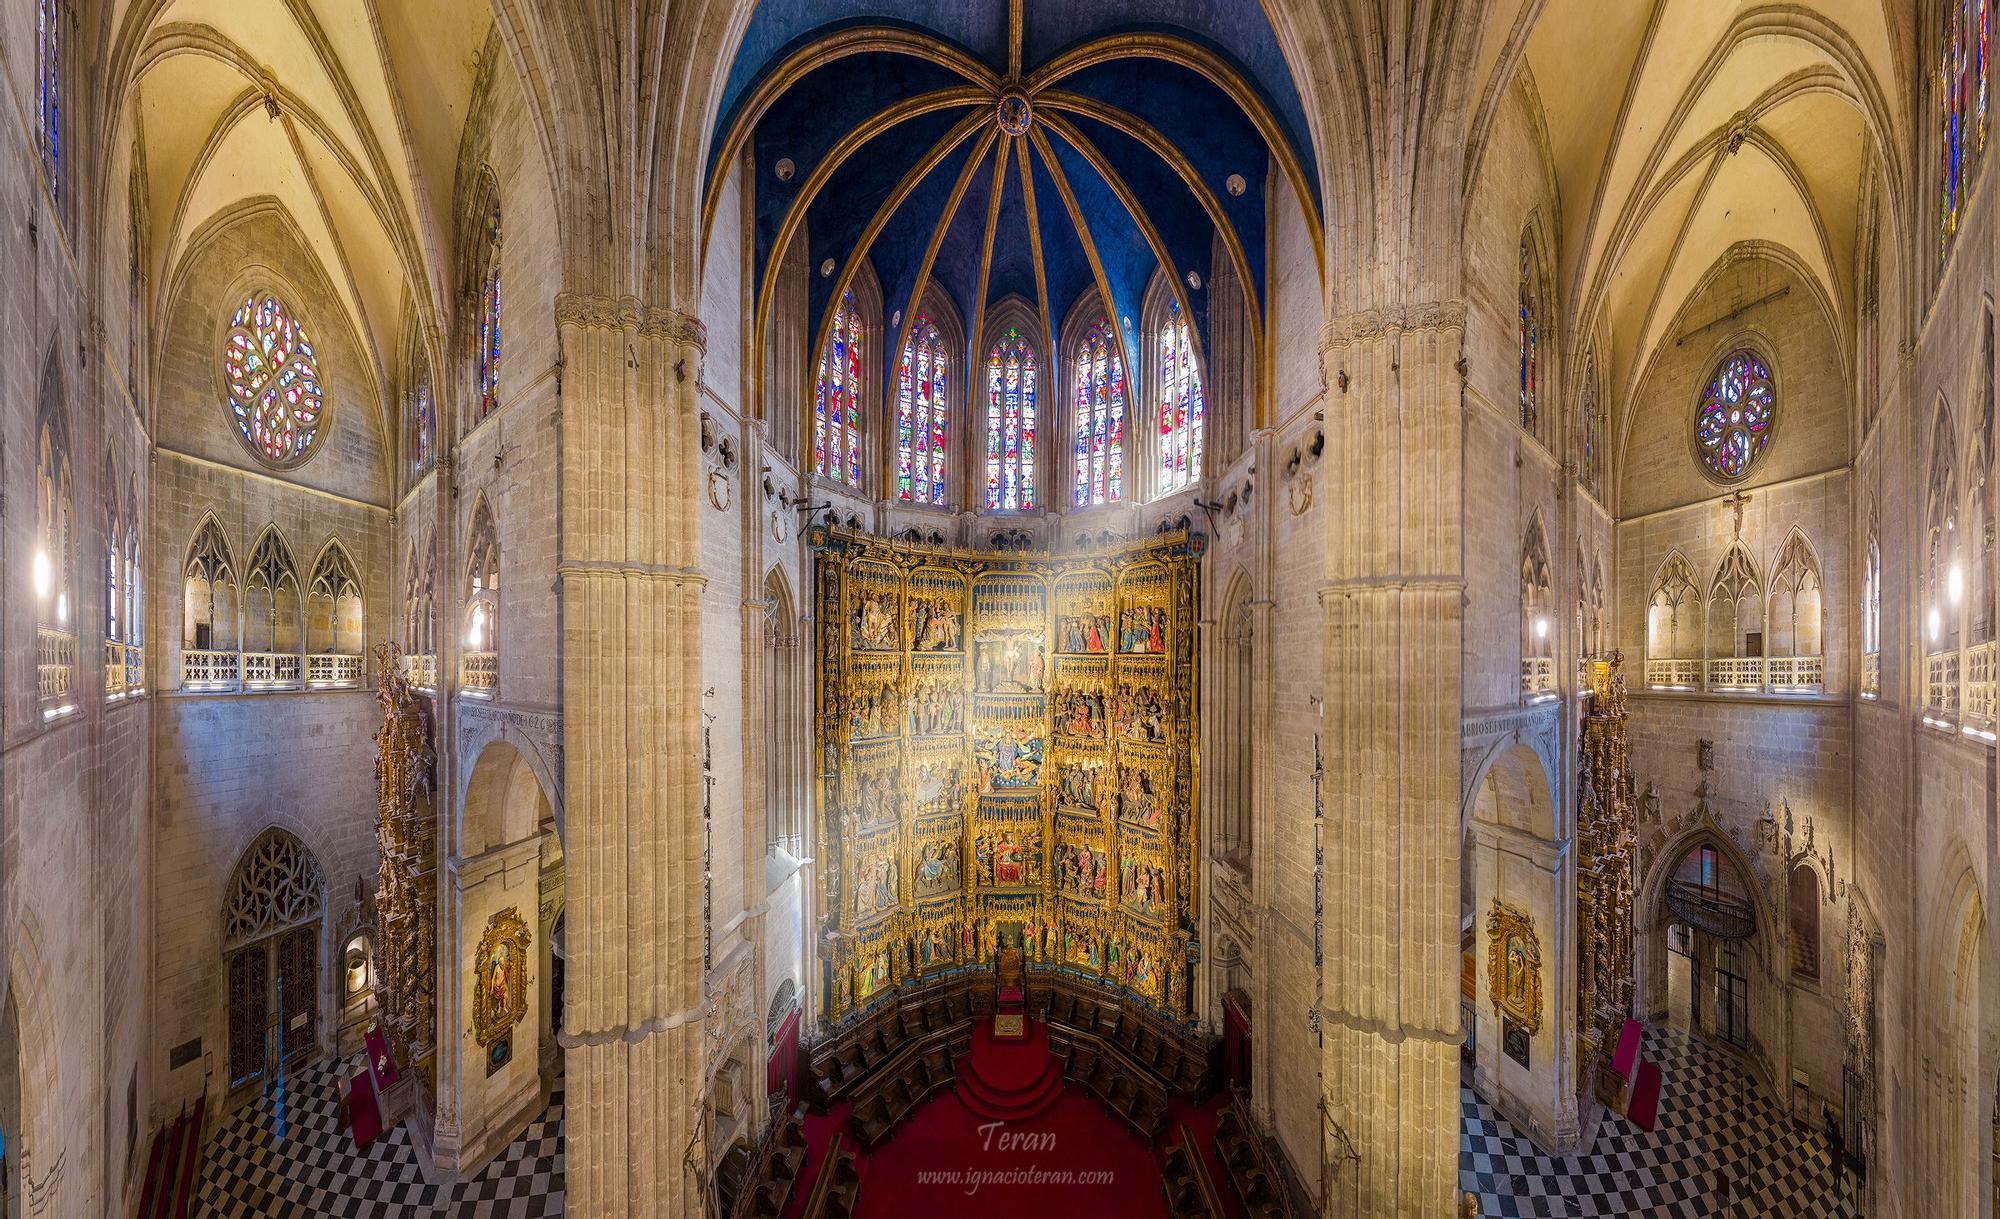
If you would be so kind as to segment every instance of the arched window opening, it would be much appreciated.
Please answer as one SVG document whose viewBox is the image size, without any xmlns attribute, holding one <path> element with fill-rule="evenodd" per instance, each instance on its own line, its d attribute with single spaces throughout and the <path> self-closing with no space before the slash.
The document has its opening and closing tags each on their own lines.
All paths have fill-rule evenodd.
<svg viewBox="0 0 2000 1219">
<path fill-rule="evenodd" d="M 482 496 L 475 505 L 469 537 L 467 573 L 464 593 L 465 615 L 461 657 L 460 687 L 468 694 L 491 698 L 497 695 L 498 651 L 500 644 L 500 555 L 496 529 L 488 502 Z"/>
<path fill-rule="evenodd" d="M 437 688 L 437 650 L 434 586 L 435 554 L 434 547 L 422 557 L 413 541 L 407 552 L 404 575 L 403 618 L 404 675 L 407 682 L 420 689 L 433 690 Z"/>
<path fill-rule="evenodd" d="M 124 698 L 125 688 L 123 563 L 124 516 L 117 492 L 118 476 L 111 460 L 107 456 L 99 485 L 103 496 L 102 518 L 104 545 L 100 570 L 103 575 L 103 609 L 102 630 L 104 653 L 103 689 L 107 702 Z"/>
<path fill-rule="evenodd" d="M 804 826 L 805 822 L 807 755 L 802 709 L 804 698 L 797 622 L 788 588 L 780 572 L 774 568 L 765 579 L 765 722 L 768 728 L 766 748 L 767 813 L 767 848 L 773 852 L 782 850 L 795 858 L 805 858 Z"/>
<path fill-rule="evenodd" d="M 476 286 L 478 311 L 474 365 L 475 405 L 474 423 L 484 420 L 497 409 L 502 344 L 501 285 L 501 213 L 497 201 L 488 214 L 485 245 Z"/>
<path fill-rule="evenodd" d="M 122 587 L 125 603 L 125 640 L 126 692 L 131 697 L 145 692 L 144 650 L 145 636 L 144 605 L 140 559 L 139 501 L 129 480 L 124 501 L 125 530 L 122 543 L 122 560 L 124 571 Z"/>
<path fill-rule="evenodd" d="M 1521 552 L 1520 622 L 1521 697 L 1531 700 L 1553 697 L 1556 693 L 1553 657 L 1554 628 L 1552 594 L 1552 573 L 1542 518 L 1538 512 L 1532 520 Z"/>
<path fill-rule="evenodd" d="M 317 1053 L 320 981 L 319 952 L 325 889 L 318 864 L 296 837 L 274 827 L 263 831 L 239 861 L 222 912 L 228 999 L 228 1084 L 233 1090 L 254 1083 L 276 1066 L 291 1071 Z"/>
<path fill-rule="evenodd" d="M 1790 968 L 1794 979 L 1817 983 L 1820 977 L 1820 942 L 1821 888 L 1818 874 L 1811 865 L 1801 863 L 1793 868 L 1790 875 L 1788 908 L 1791 939 Z"/>
<path fill-rule="evenodd" d="M 1120 502 L 1123 488 L 1123 452 L 1126 399 L 1125 373 L 1118 338 L 1105 317 L 1099 317 L 1084 335 L 1075 355 L 1074 474 L 1073 502 L 1078 508 Z"/>
<path fill-rule="evenodd" d="M 1768 446 L 1776 419 L 1777 394 L 1770 368 L 1761 356 L 1749 349 L 1739 349 L 1721 358 L 1708 384 L 1694 420 L 1694 438 L 1697 452 L 1711 476 L 1725 483 L 1743 480 Z"/>
<path fill-rule="evenodd" d="M 363 594 L 355 568 L 343 545 L 336 539 L 327 544 L 316 562 L 309 584 L 307 600 L 308 638 L 307 680 L 312 687 L 352 687 L 360 684 L 364 666 Z"/>
<path fill-rule="evenodd" d="M 1701 685 L 1704 638 L 1702 595 L 1691 563 L 1676 549 L 1662 562 L 1650 592 L 1648 606 L 1647 685 L 1660 689 L 1695 689 Z"/>
<path fill-rule="evenodd" d="M 1158 368 L 1158 423 L 1160 491 L 1164 495 L 1192 485 L 1203 476 L 1203 451 L 1205 431 L 1205 396 L 1196 359 L 1191 328 L 1176 299 L 1169 299 L 1157 336 Z"/>
<path fill-rule="evenodd" d="M 1795 528 L 1788 536 L 1777 557 L 1769 593 L 1768 627 L 1770 634 L 1768 681 L 1773 692 L 1818 692 L 1824 688 L 1824 650 L 1823 581 L 1818 558 L 1803 534 Z"/>
<path fill-rule="evenodd" d="M 1744 945 L 1757 935 L 1757 910 L 1750 885 L 1731 858 L 1714 842 L 1701 842 L 1685 851 L 1669 876 L 1664 895 L 1672 920 L 1664 936 L 1668 952 L 1668 1023 L 1681 1028 L 1691 1027 L 1734 1045 L 1748 1046 L 1751 1014 Z"/>
<path fill-rule="evenodd" d="M 1930 440 L 1930 460 L 1926 491 L 1925 561 L 1922 634 L 1926 656 L 1926 717 L 1936 725 L 1949 728 L 1958 709 L 1960 617 L 1965 593 L 1959 520 L 1958 464 L 1955 432 L 1949 411 L 1941 401 L 1935 415 Z"/>
<path fill-rule="evenodd" d="M 1882 578 L 1881 557 L 1872 508 L 1866 545 L 1863 587 L 1862 624 L 1863 673 L 1862 697 L 1879 699 L 1881 678 L 1881 592 Z"/>
<path fill-rule="evenodd" d="M 70 163 L 66 144 L 69 104 L 66 98 L 72 13 L 69 5 L 61 0 L 37 0 L 36 60 L 37 80 L 36 113 L 36 135 L 42 175 L 64 225 L 68 228 Z"/>
<path fill-rule="evenodd" d="M 897 398 L 897 499 L 902 502 L 942 507 L 946 505 L 945 476 L 946 460 L 949 363 L 948 348 L 932 318 L 926 313 L 915 317 L 899 363 Z"/>
<path fill-rule="evenodd" d="M 412 361 L 413 367 L 405 394 L 404 410 L 405 426 L 405 448 L 409 477 L 413 482 L 431 469 L 435 459 L 436 421 L 428 361 L 420 347 L 413 345 Z"/>
<path fill-rule="evenodd" d="M 303 609 L 299 575 L 290 550 L 274 527 L 267 527 L 251 551 L 244 579 L 243 678 L 245 690 L 295 688 L 301 683 L 303 660 Z"/>
<path fill-rule="evenodd" d="M 1602 499 L 1603 461 L 1603 423 L 1594 351 L 1586 353 L 1580 399 L 1583 432 L 1579 476 L 1584 489 L 1594 497 Z"/>
<path fill-rule="evenodd" d="M 1221 623 L 1219 723 L 1216 735 L 1217 773 L 1213 776 L 1218 846 L 1224 855 L 1247 877 L 1250 873 L 1254 841 L 1253 833 L 1255 728 L 1253 714 L 1253 680 L 1256 642 L 1254 611 L 1248 584 L 1239 579 L 1226 601 Z"/>
<path fill-rule="evenodd" d="M 73 710 L 77 646 L 73 568 L 75 552 L 74 477 L 67 421 L 68 409 L 56 353 L 52 349 L 44 369 L 37 423 L 37 536 L 32 562 L 33 589 L 37 607 L 37 654 L 38 704 L 45 720 Z"/>
<path fill-rule="evenodd" d="M 1524 233 L 1519 252 L 1519 326 L 1518 330 L 1519 402 L 1521 426 L 1532 435 L 1537 433 L 1540 412 L 1542 317 L 1540 274 L 1532 236 Z"/>
<path fill-rule="evenodd" d="M 1939 7 L 1941 22 L 1938 45 L 1938 69 L 1933 81 L 1938 138 L 1939 260 L 1949 255 L 1960 224 L 1986 137 L 1988 93 L 1989 0 L 1944 0 Z"/>
<path fill-rule="evenodd" d="M 865 341 L 853 290 L 848 290 L 835 311 L 830 334 L 820 358 L 815 387 L 814 418 L 814 473 L 859 489 L 862 471 L 860 415 L 861 410 Z"/>
<path fill-rule="evenodd" d="M 1968 613 L 1968 642 L 1972 645 L 1990 644 L 1995 638 L 1996 619 L 1993 580 L 1994 570 L 1995 524 L 1990 488 L 1995 456 L 1994 322 L 1991 313 L 1985 314 L 1979 375 L 1981 384 L 1981 415 L 1972 460 L 1967 470 L 1967 486 L 1969 571 L 1967 579 Z"/>
<path fill-rule="evenodd" d="M 215 690 L 233 687 L 238 680 L 239 668 L 237 625 L 238 602 L 233 559 L 227 543 L 214 516 L 206 516 L 189 545 L 183 571 L 183 624 L 181 686 L 184 690 Z"/>
<path fill-rule="evenodd" d="M 251 293 L 236 310 L 224 342 L 223 371 L 232 415 L 241 438 L 261 463 L 276 468 L 291 468 L 307 460 L 323 431 L 326 404 L 315 352 L 304 325 L 279 298 L 266 290 Z"/>
<path fill-rule="evenodd" d="M 1737 691 L 1762 689 L 1764 656 L 1763 587 L 1754 561 L 1742 543 L 1737 540 L 1726 552 L 1711 583 L 1707 612 L 1710 637 L 1707 666 L 1707 684 L 1711 690 Z"/>
<path fill-rule="evenodd" d="M 1037 406 L 1037 365 L 1035 349 L 1017 328 L 1009 327 L 991 350 L 987 362 L 986 476 L 985 506 L 990 511 L 1032 510 L 1038 506 L 1035 481 Z"/>
</svg>

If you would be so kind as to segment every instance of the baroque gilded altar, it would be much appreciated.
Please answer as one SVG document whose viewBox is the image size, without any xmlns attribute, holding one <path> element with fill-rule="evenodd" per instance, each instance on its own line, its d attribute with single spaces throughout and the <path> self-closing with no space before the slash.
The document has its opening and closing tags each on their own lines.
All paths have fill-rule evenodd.
<svg viewBox="0 0 2000 1219">
<path fill-rule="evenodd" d="M 407 684 L 394 643 L 375 648 L 379 671 L 378 698 L 384 718 L 376 737 L 378 805 L 376 836 L 380 860 L 375 897 L 379 938 L 381 1022 L 398 1063 L 419 1076 L 428 1092 L 434 1088 L 436 997 L 436 823 L 434 799 L 435 754 L 429 702 Z"/>
<path fill-rule="evenodd" d="M 1589 1089 L 1595 1066 L 1608 1055 L 1633 1007 L 1632 915 L 1635 854 L 1635 803 L 1626 742 L 1627 698 L 1621 651 L 1587 661 L 1588 700 L 1584 717 L 1577 829 L 1578 1062 L 1581 1086 Z"/>
</svg>

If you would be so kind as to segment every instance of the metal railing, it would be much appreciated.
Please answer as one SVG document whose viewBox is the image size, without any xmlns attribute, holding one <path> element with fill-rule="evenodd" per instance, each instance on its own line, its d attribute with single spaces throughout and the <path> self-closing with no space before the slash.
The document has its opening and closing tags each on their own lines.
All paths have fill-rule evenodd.
<svg viewBox="0 0 2000 1219">
<path fill-rule="evenodd" d="M 181 686 L 183 690 L 203 691 L 228 689 L 237 686 L 240 676 L 240 654 L 234 651 L 184 649 L 181 655 Z"/>
<path fill-rule="evenodd" d="M 1861 697 L 1871 699 L 1879 699 L 1881 694 L 1881 656 L 1879 652 L 1865 653 L 1862 659 Z"/>
<path fill-rule="evenodd" d="M 497 688 L 498 662 L 497 652 L 483 651 L 462 653 L 460 667 L 460 687 L 464 692 L 490 698 Z"/>
<path fill-rule="evenodd" d="M 351 688 L 360 685 L 364 669 L 363 656 L 334 653 L 310 654 L 306 659 L 307 685 L 316 688 Z"/>
<path fill-rule="evenodd" d="M 1524 698 L 1532 700 L 1554 697 L 1556 693 L 1555 662 L 1552 657 L 1523 657 L 1520 663 L 1521 692 Z"/>
<path fill-rule="evenodd" d="M 38 698 L 45 708 L 68 704 L 72 695 L 77 654 L 77 640 L 74 632 L 43 626 L 37 629 Z"/>
</svg>

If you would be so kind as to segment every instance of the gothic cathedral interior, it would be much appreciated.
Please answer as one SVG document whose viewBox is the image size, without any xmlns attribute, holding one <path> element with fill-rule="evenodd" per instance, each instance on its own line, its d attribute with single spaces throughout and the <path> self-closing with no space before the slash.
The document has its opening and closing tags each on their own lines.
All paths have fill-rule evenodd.
<svg viewBox="0 0 2000 1219">
<path fill-rule="evenodd" d="M 2000 202 L 1986 199 L 1995 0 L 8 0 L 0 6 L 0 295 L 0 1219 L 344 1217 L 1366 1219 L 1566 1216 L 2000 1219 L 2000 711 L 1994 312 Z"/>
</svg>

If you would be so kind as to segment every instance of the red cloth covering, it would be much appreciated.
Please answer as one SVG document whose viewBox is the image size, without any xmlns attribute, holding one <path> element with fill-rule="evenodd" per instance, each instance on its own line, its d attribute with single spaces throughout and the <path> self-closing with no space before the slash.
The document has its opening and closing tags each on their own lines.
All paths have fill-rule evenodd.
<svg viewBox="0 0 2000 1219">
<path fill-rule="evenodd" d="M 1651 1062 L 1643 1062 L 1638 1067 L 1631 1098 L 1627 1108 L 1627 1118 L 1639 1129 L 1650 1132 L 1655 1128 L 1657 1108 L 1662 1085 L 1662 1076 L 1658 1065 Z"/>
<path fill-rule="evenodd" d="M 380 1112 L 374 1087 L 367 1070 L 356 1074 L 352 1079 L 350 1095 L 351 1132 L 358 1150 L 366 1150 L 382 1132 Z"/>
<path fill-rule="evenodd" d="M 379 1025 L 372 1025 L 365 1034 L 364 1039 L 369 1059 L 369 1066 L 375 1077 L 374 1082 L 380 1090 L 387 1090 L 399 1080 L 399 1072 L 389 1052 L 385 1037 Z"/>
<path fill-rule="evenodd" d="M 1638 1021 L 1627 1019 L 1624 1023 L 1611 1063 L 1612 1068 L 1622 1079 L 1632 1080 L 1634 1067 L 1637 1063 L 1643 1042 L 1643 1029 Z"/>
</svg>

